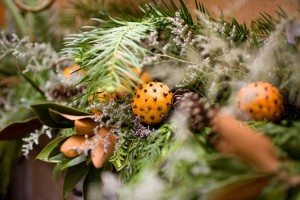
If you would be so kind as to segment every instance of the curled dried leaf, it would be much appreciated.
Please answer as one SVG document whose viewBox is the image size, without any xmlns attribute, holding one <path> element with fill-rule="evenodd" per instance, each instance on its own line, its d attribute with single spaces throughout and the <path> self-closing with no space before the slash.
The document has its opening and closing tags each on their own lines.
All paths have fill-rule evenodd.
<svg viewBox="0 0 300 200">
<path fill-rule="evenodd" d="M 263 189 L 269 182 L 273 176 L 272 174 L 267 174 L 265 175 L 259 175 L 252 177 L 247 177 L 243 179 L 234 181 L 213 191 L 210 196 L 209 200 L 223 200 L 227 199 L 234 200 L 250 200 L 257 199 L 261 193 Z"/>
<path fill-rule="evenodd" d="M 74 125 L 76 134 L 81 135 L 88 135 L 90 136 L 94 134 L 94 129 L 97 125 L 95 121 L 93 119 L 89 118 L 83 118 L 85 119 L 81 119 L 75 120 Z"/>
<path fill-rule="evenodd" d="M 106 132 L 107 133 L 107 141 L 102 140 L 102 139 L 97 142 L 96 147 L 92 149 L 91 154 L 91 158 L 92 162 L 96 169 L 97 168 L 101 168 L 104 164 L 107 159 L 112 155 L 115 149 L 115 146 L 117 141 L 117 137 L 112 133 L 107 132 L 104 129 L 103 131 L 101 134 L 101 135 Z"/>
<path fill-rule="evenodd" d="M 244 125 L 232 116 L 224 114 L 219 114 L 215 119 L 213 123 L 213 127 L 215 131 L 219 134 L 221 142 L 214 146 L 222 152 L 234 154 L 243 158 L 250 163 L 260 169 L 266 171 L 270 172 L 274 172 L 278 170 L 280 166 L 280 162 L 278 157 L 276 154 L 276 149 L 267 137 L 255 131 Z"/>
<path fill-rule="evenodd" d="M 75 157 L 83 153 L 82 148 L 84 146 L 85 142 L 85 136 L 73 135 L 64 142 L 61 146 L 60 150 L 65 156 L 70 157 Z"/>
</svg>

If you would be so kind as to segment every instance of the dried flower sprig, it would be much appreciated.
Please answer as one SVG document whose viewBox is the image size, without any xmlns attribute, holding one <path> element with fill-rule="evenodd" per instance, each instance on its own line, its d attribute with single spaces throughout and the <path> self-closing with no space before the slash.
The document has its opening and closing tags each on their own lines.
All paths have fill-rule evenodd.
<svg viewBox="0 0 300 200">
<path fill-rule="evenodd" d="M 52 137 L 51 128 L 47 126 L 43 125 L 41 129 L 36 130 L 33 132 L 27 137 L 22 139 L 24 143 L 22 146 L 22 152 L 25 157 L 28 158 L 30 151 L 33 150 L 33 146 L 39 144 L 39 139 L 42 135 L 46 135 L 47 137 L 51 139 Z"/>
</svg>

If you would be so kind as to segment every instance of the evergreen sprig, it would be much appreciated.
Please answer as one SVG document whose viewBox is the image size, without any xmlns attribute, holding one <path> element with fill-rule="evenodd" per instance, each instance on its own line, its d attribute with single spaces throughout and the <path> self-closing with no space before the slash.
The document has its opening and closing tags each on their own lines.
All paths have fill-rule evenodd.
<svg viewBox="0 0 300 200">
<path fill-rule="evenodd" d="M 260 13 L 260 16 L 256 19 L 251 21 L 251 25 L 250 26 L 252 37 L 255 39 L 258 44 L 261 44 L 264 40 L 266 38 L 273 32 L 275 31 L 276 27 L 282 19 L 286 19 L 289 17 L 288 16 L 284 10 L 280 7 L 278 5 L 277 15 L 276 17 L 269 15 L 271 14 L 265 13 Z"/>
<path fill-rule="evenodd" d="M 169 0 L 171 1 L 167 2 L 164 0 L 162 0 L 164 7 L 158 5 L 157 1 L 153 0 L 152 3 L 149 3 L 145 5 L 145 6 L 141 8 L 145 15 L 149 17 L 155 18 L 159 18 L 163 17 L 167 18 L 168 17 L 174 18 L 177 12 L 179 12 L 181 17 L 184 21 L 186 23 L 190 25 L 193 25 L 193 19 L 191 14 L 183 0 L 179 0 L 179 6 L 176 5 L 174 1 L 175 0 Z"/>
<path fill-rule="evenodd" d="M 150 134 L 147 138 L 131 137 L 126 138 L 122 140 L 119 149 L 115 153 L 110 159 L 110 161 L 116 168 L 121 174 L 123 180 L 127 181 L 131 179 L 142 169 L 147 168 L 153 166 L 156 162 L 162 155 L 165 150 L 172 144 L 172 126 L 169 124 L 165 124 L 155 131 Z"/>
<path fill-rule="evenodd" d="M 91 30 L 70 36 L 66 40 L 66 48 L 62 51 L 66 56 L 75 60 L 85 72 L 85 76 L 82 80 L 82 82 L 87 82 L 89 86 L 87 93 L 89 95 L 98 91 L 102 91 L 113 92 L 125 90 L 126 91 L 130 90 L 130 86 L 135 87 L 139 79 L 133 70 L 142 68 L 141 63 L 148 50 L 142 47 L 141 44 L 142 40 L 146 38 L 148 32 L 152 30 L 155 23 L 149 20 L 138 22 L 121 22 L 111 18 L 108 22 L 104 22 L 103 27 L 87 27 Z M 103 21 L 99 19 L 93 19 L 95 20 L 103 23 Z"/>
</svg>

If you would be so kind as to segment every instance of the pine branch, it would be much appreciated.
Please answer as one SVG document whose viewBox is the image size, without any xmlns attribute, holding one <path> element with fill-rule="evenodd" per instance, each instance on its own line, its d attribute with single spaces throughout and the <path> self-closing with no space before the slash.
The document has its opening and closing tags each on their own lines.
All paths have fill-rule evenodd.
<svg viewBox="0 0 300 200">
<path fill-rule="evenodd" d="M 168 3 L 164 0 L 162 0 L 164 7 L 159 6 L 157 2 L 158 1 L 153 0 L 153 2 L 151 3 L 146 4 L 145 6 L 141 8 L 145 15 L 149 17 L 156 18 L 164 17 L 166 18 L 170 17 L 173 18 L 176 16 L 176 12 L 179 12 L 181 17 L 184 21 L 185 23 L 189 25 L 193 25 L 194 23 L 191 14 L 183 0 L 179 0 L 179 6 L 176 5 L 174 1 L 175 0 L 169 0 L 169 3 Z"/>
<path fill-rule="evenodd" d="M 276 27 L 277 24 L 283 19 L 287 19 L 288 16 L 284 10 L 279 6 L 278 5 L 277 17 L 271 16 L 270 14 L 266 13 L 260 13 L 260 16 L 256 19 L 251 21 L 250 30 L 251 28 L 251 33 L 258 44 L 259 44 L 273 32 L 275 31 Z"/>
<path fill-rule="evenodd" d="M 143 57 L 147 54 L 147 50 L 141 46 L 142 40 L 146 38 L 148 32 L 152 30 L 154 26 L 154 23 L 150 21 L 134 22 L 122 22 L 111 18 L 110 21 L 104 23 L 102 27 L 86 27 L 92 30 L 69 36 L 66 40 L 66 47 L 63 51 L 64 55 L 69 58 L 74 59 L 76 63 L 80 65 L 86 72 L 86 76 L 82 80 L 82 82 L 88 82 L 90 86 L 87 94 L 90 94 L 100 90 L 103 91 L 113 92 L 122 90 L 129 91 L 131 86 L 135 87 L 139 79 L 138 78 L 133 71 L 133 68 L 142 68 L 141 64 Z M 93 19 L 102 22 L 103 24 L 103 21 L 99 19 Z"/>
</svg>

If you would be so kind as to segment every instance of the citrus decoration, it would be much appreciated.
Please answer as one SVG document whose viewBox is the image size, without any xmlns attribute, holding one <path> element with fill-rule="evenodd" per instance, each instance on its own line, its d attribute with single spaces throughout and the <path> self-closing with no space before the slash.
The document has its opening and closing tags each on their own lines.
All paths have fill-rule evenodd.
<svg viewBox="0 0 300 200">
<path fill-rule="evenodd" d="M 113 154 L 117 140 L 117 138 L 114 134 L 110 132 L 110 129 L 106 128 L 100 128 L 95 134 L 94 130 L 96 126 L 92 119 L 86 119 L 82 120 L 75 120 L 75 127 L 76 134 L 70 137 L 61 145 L 60 150 L 65 156 L 73 158 L 78 156 L 86 152 L 90 152 L 91 160 L 95 168 L 101 168 L 109 157 Z"/>
<path fill-rule="evenodd" d="M 150 82 L 139 86 L 135 96 L 132 103 L 132 107 L 133 113 L 139 117 L 141 121 L 147 124 L 156 124 L 160 122 L 167 117 L 168 114 L 171 107 L 173 95 L 171 91 L 168 86 L 163 83 L 159 82 Z"/>
<path fill-rule="evenodd" d="M 72 73 L 74 73 L 80 69 L 81 68 L 77 65 L 75 64 L 72 66 L 70 66 L 63 69 L 63 73 L 64 77 L 69 78 L 71 77 Z"/>
<path fill-rule="evenodd" d="M 269 120 L 273 121 L 279 119 L 283 111 L 283 99 L 281 94 L 279 90 L 275 87 L 269 83 L 265 82 L 253 82 L 250 83 L 239 91 L 236 98 L 236 105 L 238 109 L 252 117 L 255 120 Z"/>
</svg>

